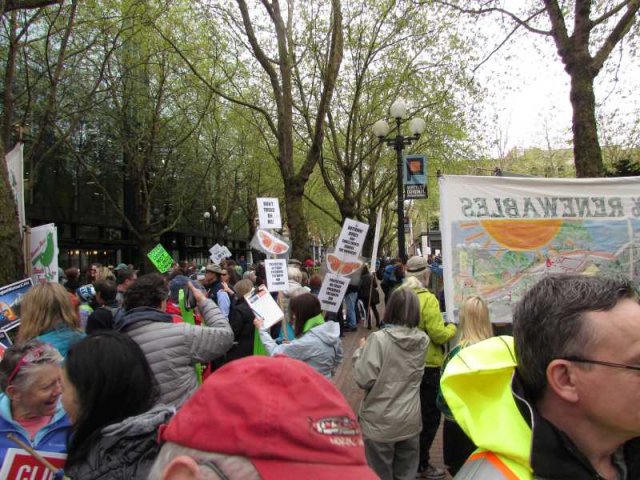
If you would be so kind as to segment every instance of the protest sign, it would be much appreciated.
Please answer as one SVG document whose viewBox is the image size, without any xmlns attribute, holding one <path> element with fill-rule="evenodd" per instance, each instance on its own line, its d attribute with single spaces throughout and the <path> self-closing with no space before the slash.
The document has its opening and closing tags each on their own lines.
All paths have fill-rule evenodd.
<svg viewBox="0 0 640 480">
<path fill-rule="evenodd" d="M 161 244 L 157 244 L 147 255 L 147 256 L 160 273 L 164 273 L 168 271 L 172 266 L 174 262 L 172 257 L 164 248 Z"/>
<path fill-rule="evenodd" d="M 33 286 L 33 281 L 31 277 L 0 288 L 0 328 L 4 328 L 13 322 L 18 320 L 20 315 L 20 301 L 23 295 Z"/>
<path fill-rule="evenodd" d="M 365 258 L 361 257 L 341 256 L 334 251 L 328 250 L 326 257 L 326 271 L 335 275 L 349 277 L 357 284 L 362 273 L 361 268 L 365 263 Z"/>
<path fill-rule="evenodd" d="M 341 258 L 356 257 L 356 258 L 360 255 L 369 226 L 367 224 L 351 219 L 346 219 L 344 223 L 339 237 L 335 247 L 335 251 Z"/>
<path fill-rule="evenodd" d="M 331 312 L 338 312 L 349 284 L 349 278 L 336 275 L 331 273 L 327 273 L 324 278 L 318 297 L 321 304 L 322 309 Z"/>
<path fill-rule="evenodd" d="M 211 254 L 210 258 L 214 264 L 219 265 L 221 261 L 225 258 L 226 254 L 224 247 L 223 247 L 216 243 L 214 246 L 209 249 L 209 250 Z"/>
<path fill-rule="evenodd" d="M 21 230 L 21 235 L 23 228 L 26 224 L 25 206 L 24 197 L 23 153 L 24 144 L 19 142 L 11 151 L 7 153 L 5 157 L 7 166 L 8 179 L 13 191 L 16 203 Z"/>
<path fill-rule="evenodd" d="M 583 179 L 453 176 L 446 175 L 439 178 L 441 206 L 440 226 L 442 231 L 445 297 L 448 321 L 455 321 L 458 307 L 465 296 L 480 295 L 487 301 L 492 321 L 498 323 L 511 322 L 513 307 L 526 291 L 545 275 L 560 273 L 575 273 L 625 278 L 637 286 L 640 280 L 640 177 Z"/>
<path fill-rule="evenodd" d="M 269 328 L 284 318 L 284 313 L 268 291 L 264 288 L 254 289 L 254 290 L 246 295 L 245 298 L 250 307 L 255 314 L 263 319 L 264 323 L 264 328 Z"/>
<path fill-rule="evenodd" d="M 278 198 L 257 198 L 257 203 L 259 219 L 259 227 L 265 229 L 281 229 L 282 225 Z"/>
<path fill-rule="evenodd" d="M 377 268 L 377 253 L 379 245 L 383 209 L 381 207 L 378 211 L 376 222 L 374 238 L 372 253 L 371 261 L 370 266 L 371 264 L 370 271 L 375 272 Z"/>
<path fill-rule="evenodd" d="M 24 450 L 16 448 L 8 448 L 0 472 L 0 479 L 25 480 L 53 480 L 53 472 L 46 467 L 30 454 Z M 66 460 L 66 455 L 58 453 L 37 451 L 37 453 L 57 468 L 63 468 Z"/>
<path fill-rule="evenodd" d="M 265 264 L 266 280 L 269 292 L 273 292 L 286 290 L 289 288 L 289 284 L 287 267 L 287 261 L 283 259 L 279 260 L 265 260 Z"/>
<path fill-rule="evenodd" d="M 54 224 L 52 223 L 31 228 L 30 249 L 30 259 L 32 267 L 32 277 L 36 283 L 41 281 L 58 282 L 58 251 L 57 230 Z"/>
<path fill-rule="evenodd" d="M 269 255 L 275 256 L 279 258 L 286 258 L 290 248 L 290 244 L 286 242 L 284 238 L 276 234 L 263 229 L 258 229 L 251 242 L 250 246 Z"/>
</svg>

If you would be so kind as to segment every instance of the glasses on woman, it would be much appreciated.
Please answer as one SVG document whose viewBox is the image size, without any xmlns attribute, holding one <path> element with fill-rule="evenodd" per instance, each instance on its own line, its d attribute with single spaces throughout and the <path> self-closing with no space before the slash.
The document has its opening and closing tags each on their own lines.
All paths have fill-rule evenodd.
<svg viewBox="0 0 640 480">
<path fill-rule="evenodd" d="M 30 350 L 21 357 L 12 371 L 8 377 L 7 382 L 8 385 L 11 384 L 19 372 L 21 368 L 25 365 L 37 362 L 40 358 L 45 350 L 45 345 L 40 345 Z"/>
</svg>

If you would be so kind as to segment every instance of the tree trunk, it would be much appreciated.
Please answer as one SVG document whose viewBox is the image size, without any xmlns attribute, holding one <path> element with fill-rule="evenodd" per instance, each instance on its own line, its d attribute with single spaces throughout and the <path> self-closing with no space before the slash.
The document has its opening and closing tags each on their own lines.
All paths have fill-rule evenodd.
<svg viewBox="0 0 640 480">
<path fill-rule="evenodd" d="M 303 207 L 303 201 L 304 183 L 299 178 L 288 182 L 285 186 L 285 208 L 287 216 L 287 223 L 293 248 L 292 247 L 291 258 L 302 260 L 311 252 L 308 247 L 309 241 L 306 219 Z"/>
<path fill-rule="evenodd" d="M 0 263 L 0 286 L 20 280 L 24 275 L 22 265 L 22 253 L 18 214 L 12 189 L 9 182 L 4 148 L 0 143 L 0 173 L 2 185 L 0 187 L 0 249 L 2 260 Z"/>
<path fill-rule="evenodd" d="M 578 66 L 569 73 L 571 78 L 570 97 L 573 112 L 572 116 L 573 144 L 576 172 L 577 178 L 592 177 L 604 177 L 604 171 L 601 148 L 599 143 L 595 111 L 594 78 L 587 69 Z"/>
<path fill-rule="evenodd" d="M 3 260 L 0 264 L 0 286 L 19 280 L 24 276 L 23 266 L 21 234 L 17 209 L 13 192 L 9 181 L 7 165 L 5 159 L 5 151 L 10 148 L 11 132 L 11 126 L 13 115 L 13 81 L 17 51 L 16 38 L 16 13 L 11 13 L 9 21 L 9 49 L 5 69 L 1 134 L 0 147 L 0 251 Z"/>
</svg>

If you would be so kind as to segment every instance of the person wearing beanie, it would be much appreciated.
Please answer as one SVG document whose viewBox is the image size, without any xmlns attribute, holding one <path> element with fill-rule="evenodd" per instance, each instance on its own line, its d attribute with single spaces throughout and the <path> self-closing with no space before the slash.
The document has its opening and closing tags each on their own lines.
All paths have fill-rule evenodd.
<svg viewBox="0 0 640 480">
<path fill-rule="evenodd" d="M 367 466 L 360 427 L 352 410 L 336 386 L 303 362 L 283 356 L 274 357 L 250 356 L 229 363 L 212 374 L 160 432 L 160 440 L 164 443 L 147 480 L 188 480 L 203 479 L 252 480 L 373 480 L 379 477 Z"/>
<path fill-rule="evenodd" d="M 402 287 L 411 289 L 417 294 L 420 304 L 420 320 L 418 328 L 426 332 L 430 340 L 425 357 L 425 367 L 420 389 L 421 410 L 423 427 L 420 437 L 420 461 L 418 469 L 418 478 L 423 478 L 429 480 L 443 480 L 445 476 L 445 471 L 430 464 L 429 452 L 440 424 L 441 413 L 437 405 L 440 379 L 440 369 L 444 360 L 444 345 L 456 336 L 456 326 L 452 324 L 446 325 L 441 314 L 438 299 L 425 287 L 428 283 L 431 271 L 430 266 L 426 258 L 419 256 L 412 256 L 407 262 L 405 272 L 405 281 Z"/>
</svg>

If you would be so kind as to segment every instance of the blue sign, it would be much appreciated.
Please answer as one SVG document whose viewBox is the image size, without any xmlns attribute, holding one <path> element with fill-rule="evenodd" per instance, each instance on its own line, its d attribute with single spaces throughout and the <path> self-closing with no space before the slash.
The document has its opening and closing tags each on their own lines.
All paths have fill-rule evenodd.
<svg viewBox="0 0 640 480">
<path fill-rule="evenodd" d="M 427 164 L 425 155 L 405 155 L 404 160 L 403 177 L 403 181 L 405 193 L 405 199 L 418 199 L 427 198 L 427 189 L 426 185 L 427 179 Z"/>
</svg>

